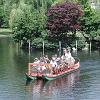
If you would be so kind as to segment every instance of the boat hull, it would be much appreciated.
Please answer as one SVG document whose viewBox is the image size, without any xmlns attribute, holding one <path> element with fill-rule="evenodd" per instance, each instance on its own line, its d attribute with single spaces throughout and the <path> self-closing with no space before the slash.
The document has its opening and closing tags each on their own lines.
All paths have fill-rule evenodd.
<svg viewBox="0 0 100 100">
<path fill-rule="evenodd" d="M 59 70 L 59 72 L 58 73 L 54 73 L 50 72 L 49 74 L 38 72 L 34 73 L 33 71 L 33 74 L 30 70 L 30 67 L 29 69 L 29 73 L 26 73 L 26 76 L 27 80 L 32 80 L 39 79 L 48 80 L 52 80 L 62 77 L 75 71 L 79 69 L 80 65 L 80 62 L 79 61 L 77 62 L 72 66 L 69 66 L 67 69 L 63 70 Z M 31 63 L 30 65 L 32 65 Z M 52 70 L 51 69 L 51 71 L 52 71 Z"/>
<path fill-rule="evenodd" d="M 35 76 L 28 75 L 26 72 L 25 76 L 26 75 L 27 80 L 34 80 L 38 78 Z"/>
<path fill-rule="evenodd" d="M 44 74 L 43 79 L 49 81 L 57 79 L 65 76 L 78 70 L 80 68 L 73 70 L 69 72 L 59 75 L 55 76 L 51 76 L 45 75 Z"/>
</svg>

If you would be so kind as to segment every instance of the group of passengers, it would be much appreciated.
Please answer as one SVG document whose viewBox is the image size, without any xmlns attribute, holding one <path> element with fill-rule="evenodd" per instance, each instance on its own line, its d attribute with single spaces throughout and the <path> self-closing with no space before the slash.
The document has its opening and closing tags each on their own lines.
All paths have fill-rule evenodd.
<svg viewBox="0 0 100 100">
<path fill-rule="evenodd" d="M 48 55 L 44 56 L 46 57 L 40 57 L 40 59 L 36 58 L 34 59 L 34 63 L 37 64 L 42 63 L 40 64 L 50 63 L 50 61 L 48 57 Z"/>
<path fill-rule="evenodd" d="M 51 65 L 52 63 L 52 67 L 54 71 L 55 70 L 57 74 L 59 71 L 63 71 L 71 67 L 73 67 L 75 61 L 71 54 L 69 49 L 64 48 L 63 51 L 64 54 L 60 57 L 57 57 L 57 55 L 53 56 L 50 62 Z"/>
<path fill-rule="evenodd" d="M 35 57 L 34 63 L 35 63 L 39 64 L 37 63 L 43 64 L 48 63 L 52 65 L 52 68 L 53 72 L 56 71 L 56 73 L 59 73 L 59 69 L 61 71 L 62 69 L 62 71 L 66 69 L 67 68 L 69 68 L 69 66 L 73 66 L 75 61 L 71 54 L 69 49 L 64 48 L 63 51 L 63 55 L 60 57 L 59 57 L 56 55 L 52 56 L 51 60 L 49 59 L 47 55 L 44 57 L 40 57 L 40 59 L 36 58 Z"/>
</svg>

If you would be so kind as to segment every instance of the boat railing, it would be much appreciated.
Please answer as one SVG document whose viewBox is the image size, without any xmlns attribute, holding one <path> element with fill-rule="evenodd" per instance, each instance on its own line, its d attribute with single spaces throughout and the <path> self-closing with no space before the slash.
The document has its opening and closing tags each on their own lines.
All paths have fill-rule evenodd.
<svg viewBox="0 0 100 100">
<path fill-rule="evenodd" d="M 54 73 L 54 70 L 52 66 L 52 64 L 48 63 L 29 63 L 28 66 L 28 74 L 30 75 L 32 73 L 39 73 L 43 74 L 47 73 L 52 74 L 53 71 Z M 66 63 L 68 64 L 63 63 L 59 65 L 59 66 L 62 71 L 65 67 L 67 71 L 68 69 L 73 68 L 74 68 L 74 67 L 79 65 L 79 63 L 80 59 L 76 57 L 74 57 L 75 61 L 76 62 L 72 63 L 70 61 L 70 64 Z M 57 72 L 59 69 L 57 71 L 57 67 L 56 70 Z"/>
<path fill-rule="evenodd" d="M 29 75 L 34 72 L 35 73 L 37 73 L 41 71 L 43 69 L 49 69 L 51 72 L 52 68 L 52 65 L 47 63 L 43 64 L 39 63 L 38 64 L 36 63 L 29 63 L 28 66 L 28 73 Z M 34 71 L 34 70 L 35 70 L 36 71 Z"/>
</svg>

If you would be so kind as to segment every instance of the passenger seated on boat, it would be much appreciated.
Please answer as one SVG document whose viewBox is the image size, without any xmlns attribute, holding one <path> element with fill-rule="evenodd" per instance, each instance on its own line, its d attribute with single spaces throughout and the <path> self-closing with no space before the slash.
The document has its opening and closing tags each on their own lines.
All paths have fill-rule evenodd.
<svg viewBox="0 0 100 100">
<path fill-rule="evenodd" d="M 57 59 L 58 58 L 57 54 L 54 55 L 55 59 Z"/>
<path fill-rule="evenodd" d="M 42 57 L 40 57 L 40 64 L 44 64 L 45 62 L 44 58 Z"/>
<path fill-rule="evenodd" d="M 61 58 L 59 57 L 56 59 L 57 65 L 60 65 L 61 63 Z"/>
<path fill-rule="evenodd" d="M 60 68 L 59 68 L 61 72 L 63 71 L 65 62 L 66 62 L 66 59 L 64 55 L 63 54 L 61 58 L 60 59 L 61 64 L 60 62 Z"/>
<path fill-rule="evenodd" d="M 50 63 L 50 61 L 48 57 L 48 55 L 45 55 L 44 59 L 46 63 Z"/>
<path fill-rule="evenodd" d="M 37 65 L 33 66 L 35 65 L 32 66 L 32 71 L 36 72 L 40 71 L 40 67 L 38 65 L 40 62 L 41 61 L 37 58 L 35 58 L 33 63 Z"/>
<path fill-rule="evenodd" d="M 66 54 L 67 52 L 66 48 L 63 48 L 63 55 L 61 57 L 61 61 L 62 63 L 65 62 L 66 58 Z"/>
<path fill-rule="evenodd" d="M 44 73 L 44 71 L 45 73 L 48 68 L 46 65 L 46 63 L 47 63 L 45 58 L 44 57 L 40 57 L 40 63 L 39 70 Z"/>
<path fill-rule="evenodd" d="M 66 62 L 66 58 L 65 55 L 62 55 L 61 58 L 61 63 L 62 63 Z"/>
<path fill-rule="evenodd" d="M 51 61 L 50 62 L 50 63 L 52 66 L 53 73 L 55 71 L 57 67 L 57 63 L 55 57 L 52 57 Z"/>
<path fill-rule="evenodd" d="M 57 63 L 55 58 L 53 56 L 50 62 L 51 65 L 52 63 L 52 67 L 57 67 Z"/>
<path fill-rule="evenodd" d="M 67 62 L 69 66 L 74 64 L 74 60 L 75 61 L 71 54 L 69 49 L 64 49 L 64 53 L 65 59 L 66 61 L 64 62 Z"/>
<path fill-rule="evenodd" d="M 39 64 L 40 62 L 41 61 L 37 58 L 35 58 L 34 61 L 35 64 Z"/>
<path fill-rule="evenodd" d="M 66 62 L 62 65 L 64 65 L 64 69 L 63 67 L 64 71 L 68 70 L 68 63 Z"/>
<path fill-rule="evenodd" d="M 71 56 L 70 50 L 64 48 L 63 50 L 64 54 L 64 55 L 66 58 L 70 58 Z"/>
<path fill-rule="evenodd" d="M 56 60 L 57 65 L 56 69 L 56 73 L 59 73 L 60 71 L 61 59 L 59 56 Z"/>
<path fill-rule="evenodd" d="M 59 70 L 61 62 L 61 58 L 59 56 L 56 60 L 57 64 L 57 67 Z"/>
</svg>

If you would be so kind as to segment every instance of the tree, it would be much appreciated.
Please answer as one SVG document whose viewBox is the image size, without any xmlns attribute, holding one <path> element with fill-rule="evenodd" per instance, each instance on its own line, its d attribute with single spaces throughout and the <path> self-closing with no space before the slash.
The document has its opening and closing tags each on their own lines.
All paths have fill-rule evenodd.
<svg viewBox="0 0 100 100">
<path fill-rule="evenodd" d="M 92 19 L 92 23 L 91 26 L 93 27 L 91 31 L 90 30 L 90 35 L 93 39 L 97 37 L 100 37 L 100 16 L 99 18 L 100 14 L 100 9 L 96 9 L 98 10 L 95 10 L 95 14 Z"/>
<path fill-rule="evenodd" d="M 90 5 L 88 0 L 78 0 L 81 4 L 83 8 L 84 15 L 81 17 L 79 21 L 80 21 L 81 26 L 80 31 L 81 29 L 81 32 L 85 38 L 87 42 L 92 42 L 92 48 L 97 48 L 97 43 L 100 44 L 100 16 L 99 18 L 100 14 L 100 10 L 99 12 L 100 9 L 95 9 L 91 8 L 91 5 Z M 100 46 L 99 44 L 98 46 Z"/>
<path fill-rule="evenodd" d="M 27 4 L 26 3 L 21 1 L 17 9 L 16 7 L 12 9 L 10 16 L 10 20 L 9 22 L 11 29 L 12 27 L 13 33 L 13 37 L 16 42 L 18 42 L 22 41 L 24 45 L 25 44 L 29 43 L 28 42 L 28 40 L 29 40 L 33 41 L 34 39 L 39 37 L 43 38 L 44 37 L 45 39 L 45 33 L 44 35 L 45 29 L 44 31 L 45 26 L 46 16 L 45 17 L 45 12 L 44 8 L 40 7 L 42 8 L 39 10 L 38 10 L 34 8 L 34 10 L 33 10 L 31 5 Z"/>
<path fill-rule="evenodd" d="M 47 17 L 48 17 L 47 22 L 47 28 L 49 31 L 49 36 L 52 37 L 56 37 L 53 39 L 60 39 L 64 40 L 67 36 L 68 31 L 69 32 L 72 32 L 74 35 L 76 32 L 76 30 L 80 28 L 80 26 L 78 22 L 79 18 L 83 15 L 82 14 L 81 6 L 77 4 L 73 3 L 70 3 L 66 2 L 68 3 L 58 4 L 57 4 L 53 6 L 48 10 Z"/>
<path fill-rule="evenodd" d="M 10 13 L 13 8 L 13 5 L 17 5 L 18 6 L 20 0 L 0 0 L 0 14 L 1 12 L 0 17 L 2 14 L 2 18 L 0 18 L 1 21 L 2 19 L 2 27 L 7 28 L 5 27 L 9 27 L 9 19 Z"/>
<path fill-rule="evenodd" d="M 13 36 L 15 41 L 18 42 L 22 40 L 24 44 L 25 43 L 29 40 L 27 39 L 30 39 L 31 38 L 33 30 L 33 23 L 34 19 L 33 21 L 33 15 L 31 11 L 31 6 L 24 3 L 25 2 L 20 2 L 20 4 L 18 8 L 16 8 L 12 9 L 10 16 L 10 25 L 13 31 Z"/>
<path fill-rule="evenodd" d="M 0 7 L 0 27 L 2 27 L 4 20 L 3 16 L 4 16 L 3 10 L 3 6 L 1 4 Z"/>
<path fill-rule="evenodd" d="M 99 15 L 100 11 L 99 10 L 97 11 L 91 8 L 90 5 L 89 5 L 87 0 L 84 2 L 81 0 L 81 3 L 84 4 L 83 7 L 84 15 L 80 18 L 80 22 L 81 28 L 80 29 L 82 33 L 87 40 L 87 41 L 94 38 L 98 35 L 98 31 L 100 30 L 98 30 L 100 26 L 100 16 L 99 18 L 100 13 Z"/>
</svg>

